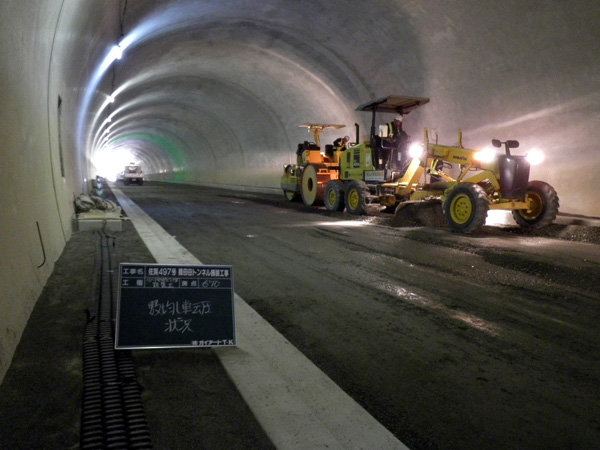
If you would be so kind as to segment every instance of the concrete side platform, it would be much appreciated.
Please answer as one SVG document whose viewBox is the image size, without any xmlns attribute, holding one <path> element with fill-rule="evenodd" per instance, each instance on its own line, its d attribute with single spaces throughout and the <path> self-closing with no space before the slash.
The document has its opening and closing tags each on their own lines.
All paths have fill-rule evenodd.
<svg viewBox="0 0 600 450">
<path fill-rule="evenodd" d="M 5 450 L 62 450 L 79 448 L 79 439 L 83 377 L 82 368 L 83 340 L 88 308 L 97 300 L 93 287 L 94 266 L 99 238 L 95 230 L 74 233 L 68 242 L 32 313 L 6 376 L 0 387 L 0 449 Z M 275 448 L 233 384 L 213 351 L 209 349 L 134 352 L 135 364 L 154 449 L 231 449 L 238 450 Z M 124 220 L 122 232 L 115 233 L 117 259 L 123 261 L 155 262 L 130 222 Z"/>
</svg>

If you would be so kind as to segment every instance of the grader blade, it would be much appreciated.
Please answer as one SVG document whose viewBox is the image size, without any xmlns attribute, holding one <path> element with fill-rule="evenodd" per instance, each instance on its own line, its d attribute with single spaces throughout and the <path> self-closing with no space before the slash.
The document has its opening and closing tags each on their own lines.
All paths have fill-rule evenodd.
<svg viewBox="0 0 600 450">
<path fill-rule="evenodd" d="M 441 200 L 430 200 L 410 202 L 410 201 L 401 203 L 397 206 L 392 222 L 392 226 L 399 227 L 416 227 L 420 226 L 433 227 L 447 227 L 447 223 L 443 214 Z"/>
</svg>

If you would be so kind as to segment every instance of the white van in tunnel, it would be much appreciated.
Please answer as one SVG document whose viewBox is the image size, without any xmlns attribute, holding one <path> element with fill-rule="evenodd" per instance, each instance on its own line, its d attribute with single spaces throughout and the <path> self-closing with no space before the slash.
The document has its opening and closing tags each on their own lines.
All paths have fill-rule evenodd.
<svg viewBox="0 0 600 450">
<path fill-rule="evenodd" d="M 143 172 L 140 166 L 136 164 L 132 163 L 124 167 L 125 168 L 123 176 L 123 181 L 126 186 L 132 183 L 136 183 L 143 186 Z"/>
</svg>

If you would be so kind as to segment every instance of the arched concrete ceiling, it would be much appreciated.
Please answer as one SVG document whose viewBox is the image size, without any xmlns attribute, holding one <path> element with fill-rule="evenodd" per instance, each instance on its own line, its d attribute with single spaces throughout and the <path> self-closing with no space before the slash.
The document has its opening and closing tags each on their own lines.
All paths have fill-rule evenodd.
<svg viewBox="0 0 600 450">
<path fill-rule="evenodd" d="M 90 188 L 89 178 L 98 174 L 113 177 L 120 168 L 106 174 L 102 160 L 124 164 L 134 158 L 142 162 L 151 179 L 278 191 L 281 166 L 295 159 L 296 144 L 312 137 L 298 125 L 308 122 L 345 123 L 349 128 L 338 133 L 354 136 L 354 122 L 360 123 L 365 138 L 370 118 L 354 111 L 357 105 L 391 94 L 430 97 L 431 103 L 407 116 L 404 127 L 415 140 L 421 139 L 423 127 L 436 131 L 442 143 L 455 144 L 457 129 L 463 129 L 465 146 L 479 148 L 494 138 L 521 140 L 523 152 L 535 145 L 546 151 L 546 164 L 533 170 L 533 177 L 551 183 L 558 191 L 563 212 L 600 216 L 600 203 L 596 180 L 600 162 L 600 3 L 596 0 L 376 0 L 1 0 L 0 5 L 0 192 L 1 265 L 0 328 L 0 381 L 5 372 L 34 303 L 72 231 L 73 199 Z M 115 62 L 111 48 L 120 43 L 124 56 Z M 331 131 L 323 140 L 339 137 Z"/>
<path fill-rule="evenodd" d="M 560 195 L 563 211 L 600 216 L 594 181 L 600 158 L 596 147 L 600 139 L 600 25 L 600 3 L 591 0 L 578 2 L 505 0 L 429 1 L 390 0 L 364 1 L 218 0 L 122 1 L 95 5 L 112 31 L 90 37 L 88 47 L 80 43 L 78 51 L 88 55 L 89 73 L 82 83 L 88 95 L 82 95 L 77 131 L 79 150 L 92 163 L 108 151 L 114 161 L 116 155 L 128 152 L 143 164 L 149 178 L 194 183 L 277 189 L 282 164 L 292 161 L 297 143 L 311 137 L 297 125 L 308 122 L 343 123 L 349 127 L 340 133 L 354 135 L 354 122 L 360 123 L 363 138 L 370 118 L 354 111 L 357 105 L 390 94 L 430 97 L 432 102 L 407 117 L 406 127 L 414 139 L 421 139 L 423 126 L 437 131 L 440 142 L 455 144 L 457 129 L 463 129 L 465 146 L 476 147 L 488 144 L 492 138 L 521 140 L 523 152 L 534 146 L 544 149 L 548 160 L 531 175 L 554 185 Z M 72 18 L 65 24 L 87 23 L 86 11 L 71 7 Z M 125 52 L 120 60 L 104 59 L 118 42 Z M 90 176 L 99 168 L 89 165 Z M 106 102 L 111 94 L 116 101 Z"/>
</svg>

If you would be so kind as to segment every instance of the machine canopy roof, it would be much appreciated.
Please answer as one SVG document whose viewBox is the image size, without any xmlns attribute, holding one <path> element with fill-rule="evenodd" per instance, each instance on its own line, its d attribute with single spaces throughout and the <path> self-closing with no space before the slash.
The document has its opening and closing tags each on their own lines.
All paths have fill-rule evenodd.
<svg viewBox="0 0 600 450">
<path fill-rule="evenodd" d="M 406 114 L 429 102 L 429 98 L 396 96 L 389 96 L 363 104 L 356 108 L 357 111 L 373 111 L 389 113 Z"/>
</svg>

